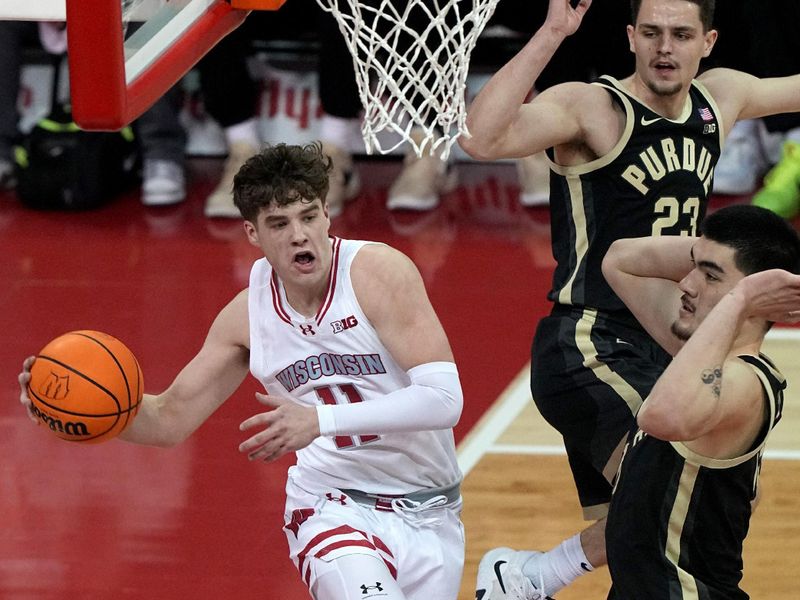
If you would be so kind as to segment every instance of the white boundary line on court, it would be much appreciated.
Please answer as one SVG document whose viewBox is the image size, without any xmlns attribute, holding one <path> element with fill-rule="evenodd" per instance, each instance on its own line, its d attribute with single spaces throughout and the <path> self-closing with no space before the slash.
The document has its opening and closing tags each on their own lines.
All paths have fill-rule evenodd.
<svg viewBox="0 0 800 600">
<path fill-rule="evenodd" d="M 497 439 L 504 433 L 528 403 L 532 401 L 528 384 L 530 368 L 529 363 L 521 370 L 487 412 L 458 446 L 458 460 L 460 468 L 465 476 L 481 459 L 484 455 L 491 452 Z"/>
<path fill-rule="evenodd" d="M 534 455 L 553 456 L 566 455 L 565 449 L 560 446 L 515 445 L 513 444 L 495 444 L 488 449 L 487 454 L 526 455 Z M 766 459 L 781 460 L 800 460 L 800 451 L 796 450 L 767 450 L 764 455 Z"/>
<path fill-rule="evenodd" d="M 530 366 L 528 363 L 502 393 L 489 410 L 458 446 L 458 463 L 465 477 L 486 454 L 558 456 L 566 454 L 563 446 L 498 444 L 497 441 L 532 399 L 528 385 Z M 778 341 L 800 341 L 800 328 L 773 328 L 767 335 L 767 339 Z M 800 460 L 800 450 L 766 449 L 765 458 L 775 460 Z"/>
<path fill-rule="evenodd" d="M 800 341 L 800 328 L 796 327 L 779 327 L 771 329 L 767 334 L 765 339 L 769 340 L 784 341 L 784 340 L 795 341 Z"/>
</svg>

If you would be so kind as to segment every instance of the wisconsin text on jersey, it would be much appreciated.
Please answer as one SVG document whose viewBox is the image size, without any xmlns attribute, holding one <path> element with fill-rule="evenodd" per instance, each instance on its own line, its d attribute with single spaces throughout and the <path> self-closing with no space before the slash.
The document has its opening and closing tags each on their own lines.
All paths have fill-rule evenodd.
<svg viewBox="0 0 800 600">
<path fill-rule="evenodd" d="M 317 380 L 324 376 L 341 375 L 378 375 L 387 373 L 380 354 L 338 354 L 322 353 L 324 354 L 310 356 L 302 360 L 297 361 L 278 372 L 276 377 L 286 390 L 290 392 L 311 380 Z"/>
<path fill-rule="evenodd" d="M 650 189 L 650 185 L 661 180 L 667 174 L 682 170 L 696 173 L 706 192 L 709 192 L 714 172 L 711 166 L 712 155 L 705 147 L 701 145 L 698 153 L 697 143 L 692 138 L 684 137 L 680 140 L 669 137 L 665 137 L 657 144 L 652 145 L 639 154 L 639 162 L 628 166 L 622 174 L 623 178 L 643 195 L 647 194 Z"/>
</svg>

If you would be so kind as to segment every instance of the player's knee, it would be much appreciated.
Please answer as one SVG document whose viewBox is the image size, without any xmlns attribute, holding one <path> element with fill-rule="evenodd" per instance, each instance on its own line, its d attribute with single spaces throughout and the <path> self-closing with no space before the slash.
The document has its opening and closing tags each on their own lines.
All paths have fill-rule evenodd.
<svg viewBox="0 0 800 600">
<path fill-rule="evenodd" d="M 314 577 L 311 588 L 312 597 L 316 600 L 350 600 L 376 598 L 383 600 L 406 600 L 406 597 L 387 566 L 380 557 L 369 554 L 352 554 L 327 561 L 319 558 L 314 558 L 312 566 Z"/>
</svg>

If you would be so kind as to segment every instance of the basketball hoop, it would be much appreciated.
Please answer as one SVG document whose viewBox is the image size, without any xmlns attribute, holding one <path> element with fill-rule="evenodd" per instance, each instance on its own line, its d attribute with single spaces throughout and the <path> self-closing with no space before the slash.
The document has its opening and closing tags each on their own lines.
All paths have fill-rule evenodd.
<svg viewBox="0 0 800 600">
<path fill-rule="evenodd" d="M 424 154 L 437 155 L 446 160 L 452 146 L 461 135 L 469 135 L 466 125 L 466 82 L 470 57 L 479 36 L 494 11 L 498 0 L 317 0 L 323 9 L 335 16 L 353 58 L 360 98 L 365 110 L 362 126 L 362 134 L 368 152 L 390 153 L 404 143 L 410 143 L 419 157 Z"/>
</svg>

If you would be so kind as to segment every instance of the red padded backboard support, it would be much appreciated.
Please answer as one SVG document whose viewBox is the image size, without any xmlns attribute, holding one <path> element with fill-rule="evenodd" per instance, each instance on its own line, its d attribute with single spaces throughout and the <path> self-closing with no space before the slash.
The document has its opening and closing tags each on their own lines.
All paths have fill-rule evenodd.
<svg viewBox="0 0 800 600">
<path fill-rule="evenodd" d="M 80 127 L 90 130 L 117 130 L 129 124 L 146 110 L 187 72 L 222 38 L 243 22 L 249 11 L 233 9 L 227 1 L 219 0 L 208 9 L 205 14 L 136 79 L 126 86 L 121 7 L 119 0 L 66 0 L 70 84 L 73 118 Z"/>
</svg>

